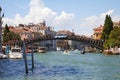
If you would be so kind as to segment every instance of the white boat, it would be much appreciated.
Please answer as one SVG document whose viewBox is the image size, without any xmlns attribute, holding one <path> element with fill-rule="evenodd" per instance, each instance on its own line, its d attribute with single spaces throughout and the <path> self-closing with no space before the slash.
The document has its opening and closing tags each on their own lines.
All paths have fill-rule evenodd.
<svg viewBox="0 0 120 80">
<path fill-rule="evenodd" d="M 47 52 L 46 51 L 46 48 L 44 47 L 39 47 L 38 50 L 38 52 L 43 53 Z"/>
<path fill-rule="evenodd" d="M 0 55 L 0 59 L 6 59 L 7 57 L 7 55 L 1 54 Z"/>
<path fill-rule="evenodd" d="M 81 54 L 85 54 L 85 50 L 83 50 L 82 49 Z"/>
<path fill-rule="evenodd" d="M 19 59 L 23 58 L 23 54 L 21 48 L 19 47 L 12 47 L 9 53 L 9 58 L 14 59 Z"/>
<path fill-rule="evenodd" d="M 64 50 L 64 54 L 70 54 L 70 51 L 68 50 Z"/>
<path fill-rule="evenodd" d="M 62 49 L 59 47 L 57 47 L 57 51 L 60 51 Z"/>
<path fill-rule="evenodd" d="M 78 49 L 73 50 L 76 51 L 78 51 Z"/>
</svg>

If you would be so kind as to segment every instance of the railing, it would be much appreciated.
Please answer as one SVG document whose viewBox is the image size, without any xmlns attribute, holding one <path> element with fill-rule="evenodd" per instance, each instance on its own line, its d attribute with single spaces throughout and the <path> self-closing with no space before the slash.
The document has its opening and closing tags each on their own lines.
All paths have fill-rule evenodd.
<svg viewBox="0 0 120 80">
<path fill-rule="evenodd" d="M 17 40 L 6 42 L 8 43 L 4 43 L 4 44 L 17 45 L 15 44 L 22 46 L 23 44 L 23 42 L 27 45 L 28 44 L 29 44 L 42 41 L 49 40 L 71 40 L 78 41 L 83 43 L 88 44 L 99 49 L 103 49 L 103 41 L 101 40 L 97 40 L 90 38 L 82 36 L 74 35 L 69 35 L 57 36 L 47 35 L 44 35 L 40 36 L 36 38 L 26 39 L 23 41 L 18 41 Z"/>
</svg>

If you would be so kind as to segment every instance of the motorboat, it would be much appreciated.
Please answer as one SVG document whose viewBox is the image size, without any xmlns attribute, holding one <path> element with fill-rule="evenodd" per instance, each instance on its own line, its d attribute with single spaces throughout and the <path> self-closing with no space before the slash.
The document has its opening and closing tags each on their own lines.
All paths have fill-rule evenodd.
<svg viewBox="0 0 120 80">
<path fill-rule="evenodd" d="M 85 54 L 85 50 L 84 50 L 80 52 L 82 53 L 80 54 Z"/>
<path fill-rule="evenodd" d="M 57 47 L 57 51 L 60 51 L 62 49 L 59 47 Z"/>
<path fill-rule="evenodd" d="M 70 54 L 70 51 L 68 50 L 64 50 L 64 54 Z"/>
<path fill-rule="evenodd" d="M 73 50 L 76 51 L 78 51 L 78 49 Z"/>
<path fill-rule="evenodd" d="M 7 57 L 8 56 L 4 54 L 0 54 L 0 59 L 6 59 Z"/>
<path fill-rule="evenodd" d="M 27 46 L 26 49 L 25 53 L 26 52 L 27 53 L 31 53 L 32 51 L 31 46 Z"/>
<path fill-rule="evenodd" d="M 47 52 L 46 51 L 46 48 L 44 47 L 39 47 L 38 50 L 38 52 L 43 53 Z"/>
<path fill-rule="evenodd" d="M 19 47 L 12 47 L 9 53 L 9 58 L 14 59 L 19 59 L 23 58 L 23 54 L 21 48 Z"/>
</svg>

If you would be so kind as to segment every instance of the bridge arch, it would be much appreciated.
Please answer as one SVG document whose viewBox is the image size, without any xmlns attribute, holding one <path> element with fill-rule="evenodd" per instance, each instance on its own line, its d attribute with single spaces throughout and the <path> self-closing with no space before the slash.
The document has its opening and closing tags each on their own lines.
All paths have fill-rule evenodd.
<svg viewBox="0 0 120 80">
<path fill-rule="evenodd" d="M 16 44 L 23 45 L 23 42 L 26 44 L 29 44 L 42 41 L 49 40 L 72 40 L 81 42 L 92 46 L 97 48 L 98 49 L 102 50 L 103 48 L 103 41 L 101 40 L 97 40 L 90 38 L 82 36 L 74 35 L 69 35 L 59 36 L 47 35 L 43 35 L 35 38 L 27 39 L 23 40 L 25 41 L 10 41 L 7 43 L 5 44 L 11 44 L 15 45 Z"/>
</svg>

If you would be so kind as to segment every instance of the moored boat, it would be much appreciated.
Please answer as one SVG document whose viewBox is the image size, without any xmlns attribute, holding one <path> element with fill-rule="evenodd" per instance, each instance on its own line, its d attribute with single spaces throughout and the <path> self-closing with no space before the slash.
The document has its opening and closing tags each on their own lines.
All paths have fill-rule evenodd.
<svg viewBox="0 0 120 80">
<path fill-rule="evenodd" d="M 70 51 L 68 50 L 64 50 L 64 54 L 70 54 Z"/>
<path fill-rule="evenodd" d="M 57 47 L 57 51 L 60 51 L 62 49 L 59 47 Z"/>
<path fill-rule="evenodd" d="M 9 58 L 14 59 L 19 59 L 23 58 L 23 54 L 21 48 L 19 47 L 12 47 L 9 53 Z"/>
<path fill-rule="evenodd" d="M 85 54 L 85 50 L 84 50 L 80 52 L 82 53 L 80 54 Z"/>
<path fill-rule="evenodd" d="M 31 53 L 32 51 L 28 49 L 27 48 L 26 53 Z"/>
<path fill-rule="evenodd" d="M 47 52 L 46 51 L 46 48 L 44 47 L 39 47 L 38 50 L 38 52 L 43 53 Z"/>
<path fill-rule="evenodd" d="M 8 56 L 4 54 L 0 54 L 0 59 L 6 59 L 7 57 Z"/>
<path fill-rule="evenodd" d="M 109 55 L 113 55 L 113 52 L 110 50 L 104 50 L 104 52 L 102 53 Z"/>
</svg>

